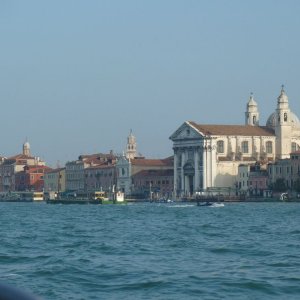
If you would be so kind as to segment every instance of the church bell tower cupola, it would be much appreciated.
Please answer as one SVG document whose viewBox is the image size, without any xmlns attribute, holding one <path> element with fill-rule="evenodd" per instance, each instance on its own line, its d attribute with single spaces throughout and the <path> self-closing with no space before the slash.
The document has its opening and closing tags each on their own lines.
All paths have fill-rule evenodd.
<svg viewBox="0 0 300 300">
<path fill-rule="evenodd" d="M 260 125 L 259 124 L 259 115 L 258 106 L 256 102 L 253 97 L 253 93 L 251 93 L 250 96 L 249 100 L 247 104 L 245 115 L 245 125 L 256 126 Z"/>
<path fill-rule="evenodd" d="M 130 133 L 127 139 L 127 144 L 126 157 L 129 159 L 133 159 L 133 158 L 137 157 L 137 145 L 135 136 L 132 134 L 132 130 L 130 130 Z"/>
</svg>

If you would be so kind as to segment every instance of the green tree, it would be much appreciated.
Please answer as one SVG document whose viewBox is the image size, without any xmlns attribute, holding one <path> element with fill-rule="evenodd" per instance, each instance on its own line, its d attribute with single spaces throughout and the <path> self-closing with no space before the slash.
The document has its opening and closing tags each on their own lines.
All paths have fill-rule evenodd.
<svg viewBox="0 0 300 300">
<path fill-rule="evenodd" d="M 278 192 L 285 192 L 287 189 L 284 178 L 278 178 L 274 184 L 273 187 L 273 191 Z"/>
<path fill-rule="evenodd" d="M 293 188 L 297 193 L 300 193 L 300 179 L 298 178 L 294 183 Z"/>
</svg>

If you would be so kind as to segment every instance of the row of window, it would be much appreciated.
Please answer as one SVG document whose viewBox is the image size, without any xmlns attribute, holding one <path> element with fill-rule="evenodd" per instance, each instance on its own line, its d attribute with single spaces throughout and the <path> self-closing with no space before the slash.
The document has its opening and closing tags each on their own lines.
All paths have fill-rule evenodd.
<svg viewBox="0 0 300 300">
<path fill-rule="evenodd" d="M 91 173 L 85 174 L 85 177 L 92 177 L 90 178 L 94 177 L 98 177 L 96 178 L 104 176 L 105 177 L 109 176 L 110 177 L 112 176 L 112 172 L 108 173 L 98 172 L 96 173 Z"/>
<path fill-rule="evenodd" d="M 247 154 L 245 153 L 249 153 L 249 142 L 247 141 L 243 141 L 241 144 L 241 152 Z M 224 153 L 225 151 L 224 146 L 224 142 L 225 141 L 221 140 L 217 142 L 217 152 L 220 153 Z M 266 142 L 266 153 L 271 154 L 273 153 L 273 143 L 271 141 L 267 141 L 269 142 Z"/>
<path fill-rule="evenodd" d="M 243 141 L 241 144 L 241 149 L 242 153 L 249 153 L 249 142 L 247 141 Z M 221 140 L 217 142 L 217 152 L 220 153 L 224 153 L 225 151 L 224 146 L 224 142 L 225 141 Z M 273 153 L 273 144 L 271 141 L 267 141 L 266 144 L 266 153 L 271 154 Z M 295 152 L 300 150 L 300 146 L 296 143 L 294 141 L 291 145 L 291 152 Z"/>
<path fill-rule="evenodd" d="M 169 185 L 171 181 L 172 184 L 172 181 L 166 180 L 158 180 L 156 181 L 152 180 L 150 181 L 146 181 L 144 184 L 144 181 L 136 181 L 135 184 L 139 186 L 146 184 L 144 185 L 149 186 L 151 183 L 152 187 L 154 185 Z"/>
<path fill-rule="evenodd" d="M 243 188 L 244 186 L 248 186 L 253 187 L 251 186 L 257 187 L 261 187 L 265 186 L 265 182 L 263 181 L 256 181 L 254 182 L 250 181 L 244 182 L 246 181 L 242 181 L 241 183 L 240 181 L 240 187 L 242 184 Z"/>
<path fill-rule="evenodd" d="M 300 172 L 300 166 L 298 166 L 297 170 L 293 169 L 293 166 L 286 166 L 286 174 L 299 174 Z M 273 169 L 275 169 L 275 174 L 282 174 L 284 167 L 281 167 L 277 166 Z M 272 168 L 269 168 L 269 174 L 272 174 Z"/>
</svg>

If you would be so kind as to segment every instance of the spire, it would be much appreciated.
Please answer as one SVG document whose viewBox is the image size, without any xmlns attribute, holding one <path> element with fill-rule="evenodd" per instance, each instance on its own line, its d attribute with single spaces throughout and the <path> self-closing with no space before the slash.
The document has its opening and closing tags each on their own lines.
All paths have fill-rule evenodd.
<svg viewBox="0 0 300 300">
<path fill-rule="evenodd" d="M 284 89 L 284 85 L 282 83 L 280 94 L 278 97 L 278 104 L 282 103 L 286 103 L 288 106 L 288 98 Z"/>
<path fill-rule="evenodd" d="M 137 156 L 137 146 L 136 139 L 132 132 L 132 129 L 130 129 L 130 132 L 128 137 L 127 138 L 127 146 L 126 157 L 131 159 Z"/>
<path fill-rule="evenodd" d="M 259 115 L 258 106 L 253 96 L 253 92 L 250 93 L 250 97 L 249 99 L 246 106 L 245 119 L 245 124 L 247 125 L 256 126 L 254 125 L 259 125 Z"/>
<path fill-rule="evenodd" d="M 256 100 L 255 102 L 253 95 L 253 91 L 252 93 L 251 91 L 249 100 L 247 104 L 248 108 L 250 106 L 257 106 Z"/>
</svg>

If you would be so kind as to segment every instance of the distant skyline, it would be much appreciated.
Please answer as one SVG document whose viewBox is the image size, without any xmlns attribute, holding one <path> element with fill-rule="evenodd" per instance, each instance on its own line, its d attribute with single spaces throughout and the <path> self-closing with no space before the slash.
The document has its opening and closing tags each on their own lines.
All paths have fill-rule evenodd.
<svg viewBox="0 0 300 300">
<path fill-rule="evenodd" d="M 113 151 L 120 153 L 125 149 L 127 137 L 131 128 L 137 140 L 137 151 L 148 157 L 164 158 L 172 154 L 172 144 L 168 137 L 185 121 L 190 120 L 205 124 L 243 124 L 246 105 L 252 91 L 260 112 L 260 125 L 264 125 L 269 115 L 275 110 L 277 98 L 284 83 L 291 109 L 299 118 L 300 114 L 299 56 L 300 2 L 295 0 L 282 1 L 272 0 L 257 1 L 221 0 L 202 1 L 194 0 L 137 1 L 65 0 L 40 1 L 0 0 L 0 27 L 1 49 L 0 63 L 1 133 L 1 156 L 12 156 L 22 151 L 22 145 L 27 139 L 31 146 L 32 154 L 40 157 L 54 168 L 58 160 L 62 166 L 68 160 L 74 160 L 81 154 Z"/>
</svg>

